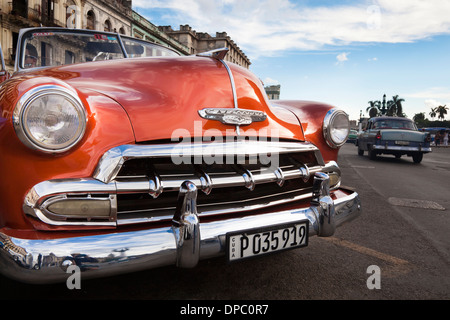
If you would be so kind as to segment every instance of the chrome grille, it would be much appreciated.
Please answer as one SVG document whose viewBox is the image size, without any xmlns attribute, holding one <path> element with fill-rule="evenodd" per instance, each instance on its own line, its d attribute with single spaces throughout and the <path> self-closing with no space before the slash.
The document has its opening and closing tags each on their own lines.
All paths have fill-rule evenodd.
<svg viewBox="0 0 450 320">
<path fill-rule="evenodd" d="M 339 186 L 340 173 L 336 163 L 332 162 L 325 164 L 318 149 L 310 143 L 294 142 L 257 142 L 241 141 L 237 142 L 198 144 L 126 145 L 111 149 L 102 157 L 92 178 L 82 179 L 50 180 L 37 185 L 27 197 L 25 205 L 26 212 L 52 224 L 74 224 L 121 225 L 166 220 L 172 219 L 180 187 L 184 181 L 190 181 L 196 185 L 198 191 L 197 210 L 200 217 L 231 213 L 248 212 L 303 199 L 311 196 L 312 188 L 312 177 L 315 172 L 327 172 L 332 178 L 331 188 Z M 72 214 L 64 215 L 64 199 L 73 199 L 68 204 L 83 197 L 97 199 L 95 195 L 105 197 L 111 202 L 110 215 L 103 218 L 80 217 Z M 54 203 L 53 199 L 58 202 L 58 213 L 50 212 L 48 203 Z M 204 154 L 215 155 L 214 161 L 205 158 Z M 183 151 L 183 162 L 177 163 L 179 159 L 180 151 Z M 105 203 L 98 200 L 92 204 L 99 206 Z M 90 204 L 85 199 L 82 204 Z M 266 161 L 270 156 L 272 161 Z"/>
</svg>

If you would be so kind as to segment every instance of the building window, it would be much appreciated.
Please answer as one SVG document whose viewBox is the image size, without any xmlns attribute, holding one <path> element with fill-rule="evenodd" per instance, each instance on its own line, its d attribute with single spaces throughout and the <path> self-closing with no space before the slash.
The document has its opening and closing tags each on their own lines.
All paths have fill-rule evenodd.
<svg viewBox="0 0 450 320">
<path fill-rule="evenodd" d="M 95 15 L 93 11 L 91 9 L 87 14 L 87 22 L 86 29 L 93 30 L 95 30 Z"/>
<path fill-rule="evenodd" d="M 65 62 L 66 66 L 68 64 L 74 64 L 75 62 L 75 57 L 73 52 L 66 50 L 65 53 Z"/>
<path fill-rule="evenodd" d="M 19 15 L 20 16 L 26 18 L 28 18 L 28 4 L 26 0 L 13 0 L 12 3 L 12 10 L 11 14 Z"/>
<path fill-rule="evenodd" d="M 111 22 L 108 20 L 106 20 L 104 24 L 104 31 L 106 32 L 110 32 L 112 31 Z"/>
</svg>

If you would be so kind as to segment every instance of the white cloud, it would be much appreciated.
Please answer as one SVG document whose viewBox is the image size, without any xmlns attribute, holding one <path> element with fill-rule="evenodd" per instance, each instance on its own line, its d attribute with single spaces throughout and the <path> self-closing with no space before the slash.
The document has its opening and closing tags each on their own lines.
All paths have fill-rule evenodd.
<svg viewBox="0 0 450 320">
<path fill-rule="evenodd" d="M 337 61 L 336 64 L 341 64 L 346 61 L 348 61 L 348 57 L 347 56 L 351 53 L 347 52 L 344 52 L 336 56 Z"/>
<path fill-rule="evenodd" d="M 379 59 L 376 57 L 372 57 L 374 58 L 369 58 L 368 61 L 370 62 L 374 61 L 377 61 Z"/>
<path fill-rule="evenodd" d="M 252 59 L 262 55 L 266 56 L 275 55 L 285 50 L 319 50 L 333 46 L 373 42 L 395 43 L 400 42 L 410 42 L 440 34 L 450 34 L 450 20 L 448 16 L 450 9 L 450 1 L 446 0 L 376 0 L 370 4 L 366 1 L 352 5 L 334 5 L 318 7 L 305 7 L 291 0 L 248 0 L 244 1 L 232 0 L 133 0 L 133 8 L 160 9 L 168 10 L 179 24 L 189 24 L 195 31 L 212 33 L 225 31 L 246 53 Z"/>
<path fill-rule="evenodd" d="M 428 88 L 418 92 L 413 93 L 405 94 L 406 97 L 418 98 L 433 100 L 438 99 L 446 101 L 450 101 L 450 88 L 444 87 L 431 87 L 433 88 Z"/>
<path fill-rule="evenodd" d="M 432 99 L 428 99 L 424 101 L 425 105 L 427 108 L 427 110 L 430 110 L 432 108 L 439 107 L 437 106 L 442 105 L 442 103 L 436 100 Z"/>
</svg>

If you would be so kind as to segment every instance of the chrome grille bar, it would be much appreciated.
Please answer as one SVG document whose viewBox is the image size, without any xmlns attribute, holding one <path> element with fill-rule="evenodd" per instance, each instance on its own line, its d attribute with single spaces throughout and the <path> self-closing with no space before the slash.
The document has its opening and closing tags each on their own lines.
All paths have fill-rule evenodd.
<svg viewBox="0 0 450 320">
<path fill-rule="evenodd" d="M 193 143 L 179 143 L 155 145 L 124 145 L 110 149 L 101 158 L 93 176 L 97 180 L 107 183 L 115 179 L 121 168 L 126 161 L 133 159 L 140 159 L 147 158 L 151 159 L 166 158 L 172 159 L 175 165 L 184 160 L 188 161 L 192 159 L 195 163 L 196 159 L 202 159 L 207 155 L 222 157 L 223 163 L 227 163 L 228 159 L 234 161 L 235 156 L 239 161 L 248 158 L 253 159 L 258 156 L 273 156 L 290 153 L 314 151 L 318 165 L 324 165 L 323 159 L 318 148 L 311 143 L 303 142 L 299 143 L 293 142 L 250 141 L 242 140 L 222 143 L 211 142 Z"/>
<path fill-rule="evenodd" d="M 326 167 L 316 166 L 308 168 L 308 173 L 304 170 L 300 170 L 300 168 L 285 170 L 278 168 L 274 171 L 270 170 L 263 170 L 257 173 L 248 171 L 248 170 L 239 173 L 215 176 L 211 174 L 207 174 L 209 183 L 204 181 L 201 176 L 199 177 L 194 174 L 180 177 L 161 177 L 159 194 L 169 191 L 178 191 L 181 184 L 186 180 L 188 180 L 195 184 L 197 188 L 208 194 L 214 188 L 238 187 L 243 186 L 251 190 L 258 184 L 270 183 L 274 182 L 280 185 L 286 180 L 299 179 L 303 179 L 306 175 L 310 175 L 321 171 L 325 168 L 331 168 L 335 165 L 331 163 Z M 142 193 L 147 192 L 154 194 L 158 193 L 154 186 L 150 183 L 154 178 L 138 177 L 129 178 L 127 177 L 117 176 L 115 181 L 117 193 Z"/>
</svg>

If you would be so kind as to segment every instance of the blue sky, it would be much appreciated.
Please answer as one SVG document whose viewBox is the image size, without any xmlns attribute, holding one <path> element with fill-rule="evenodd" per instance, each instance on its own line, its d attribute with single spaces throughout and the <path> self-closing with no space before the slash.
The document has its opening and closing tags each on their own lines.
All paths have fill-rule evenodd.
<svg viewBox="0 0 450 320">
<path fill-rule="evenodd" d="M 394 94 L 405 100 L 403 104 L 404 112 L 410 117 L 419 112 L 425 112 L 428 119 L 432 106 L 445 105 L 450 108 L 450 0 L 313 0 L 133 0 L 133 9 L 156 25 L 171 25 L 174 30 L 187 23 L 197 32 L 207 32 L 214 36 L 216 32 L 226 32 L 251 60 L 250 69 L 266 84 L 281 84 L 281 99 L 313 100 L 329 103 L 345 110 L 352 119 L 358 119 L 361 111 L 366 115 L 369 100 L 381 100 L 384 93 L 389 100 Z M 450 119 L 450 110 L 445 118 Z"/>
</svg>

